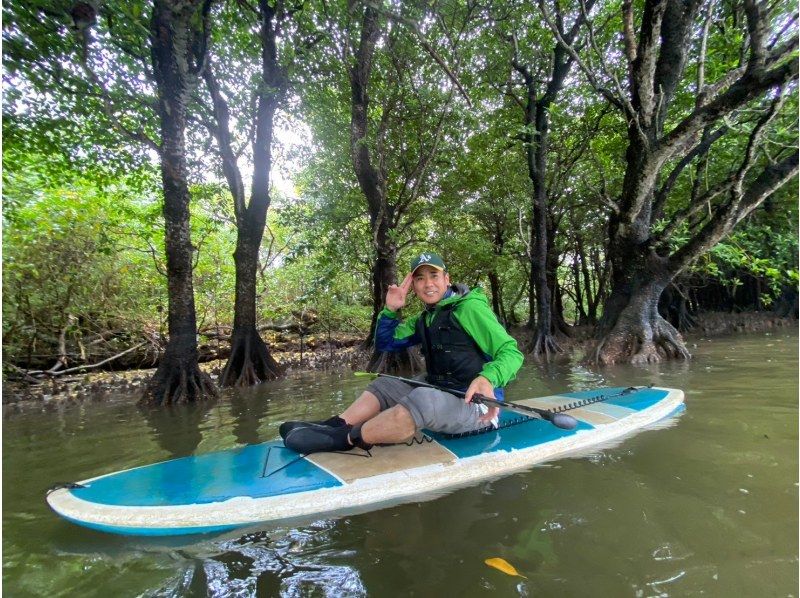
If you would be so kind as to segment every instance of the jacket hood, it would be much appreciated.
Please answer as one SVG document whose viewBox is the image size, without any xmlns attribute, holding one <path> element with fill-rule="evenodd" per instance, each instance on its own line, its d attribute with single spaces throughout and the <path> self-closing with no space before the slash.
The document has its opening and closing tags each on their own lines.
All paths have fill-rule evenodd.
<svg viewBox="0 0 800 598">
<path fill-rule="evenodd" d="M 452 294 L 427 310 L 431 311 L 439 306 L 443 306 L 465 301 L 478 301 L 482 302 L 488 306 L 488 300 L 483 290 L 479 286 L 471 290 L 465 285 L 459 283 L 451 285 Z"/>
</svg>

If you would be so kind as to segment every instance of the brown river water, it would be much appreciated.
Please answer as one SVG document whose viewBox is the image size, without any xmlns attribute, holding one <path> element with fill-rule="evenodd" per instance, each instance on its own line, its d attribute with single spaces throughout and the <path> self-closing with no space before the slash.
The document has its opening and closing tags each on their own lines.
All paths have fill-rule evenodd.
<svg viewBox="0 0 800 598">
<path fill-rule="evenodd" d="M 323 418 L 340 411 L 356 396 L 364 382 L 348 374 L 310 374 L 225 396 L 213 405 L 148 412 L 137 410 L 130 397 L 63 407 L 6 412 L 3 421 L 3 589 L 6 596 L 324 596 L 798 596 L 798 336 L 796 331 L 783 331 L 689 340 L 694 358 L 690 362 L 594 369 L 572 363 L 541 365 L 528 362 L 506 395 L 511 400 L 595 387 L 653 384 L 684 389 L 687 409 L 668 427 L 644 431 L 616 446 L 575 458 L 563 459 L 427 501 L 408 503 L 372 512 L 185 540 L 151 540 L 109 535 L 76 527 L 52 514 L 44 502 L 45 489 L 56 482 L 81 479 L 171 458 L 276 439 L 278 423 L 287 419 Z M 494 556 L 508 560 L 524 578 L 510 576 L 483 563 Z"/>
</svg>

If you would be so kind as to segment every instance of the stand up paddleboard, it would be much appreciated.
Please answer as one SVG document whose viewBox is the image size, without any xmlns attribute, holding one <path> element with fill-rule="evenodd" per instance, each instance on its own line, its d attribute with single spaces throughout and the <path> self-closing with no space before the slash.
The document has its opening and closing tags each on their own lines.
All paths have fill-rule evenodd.
<svg viewBox="0 0 800 598">
<path fill-rule="evenodd" d="M 73 523 L 109 533 L 156 536 L 219 532 L 251 525 L 346 511 L 366 510 L 435 495 L 455 488 L 498 477 L 546 461 L 600 446 L 683 411 L 683 391 L 663 388 L 604 388 L 516 402 L 535 408 L 557 411 L 566 410 L 579 421 L 575 428 L 567 431 L 540 419 L 527 418 L 503 411 L 499 429 L 458 437 L 426 432 L 408 444 L 375 447 L 368 453 L 357 449 L 344 453 L 321 453 L 303 456 L 275 441 L 153 464 L 64 485 L 48 492 L 47 501 L 55 512 Z"/>
</svg>

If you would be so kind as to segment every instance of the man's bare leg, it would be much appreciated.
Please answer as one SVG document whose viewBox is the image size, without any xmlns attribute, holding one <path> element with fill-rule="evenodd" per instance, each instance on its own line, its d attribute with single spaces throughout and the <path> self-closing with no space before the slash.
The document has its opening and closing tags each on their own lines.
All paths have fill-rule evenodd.
<svg viewBox="0 0 800 598">
<path fill-rule="evenodd" d="M 364 391 L 340 416 L 347 424 L 352 425 L 362 424 L 380 413 L 380 405 L 376 396 L 372 393 L 368 391 Z"/>
<path fill-rule="evenodd" d="M 397 405 L 380 413 L 363 424 L 361 431 L 361 439 L 368 444 L 386 444 L 402 442 L 413 436 L 416 430 L 416 425 L 409 411 L 403 405 Z"/>
<path fill-rule="evenodd" d="M 361 439 L 368 444 L 386 444 L 402 442 L 413 436 L 416 430 L 416 426 L 410 412 L 400 404 L 381 412 L 378 398 L 370 391 L 364 391 L 355 402 L 348 407 L 340 416 L 348 424 L 352 426 L 363 424 L 361 430 Z"/>
</svg>

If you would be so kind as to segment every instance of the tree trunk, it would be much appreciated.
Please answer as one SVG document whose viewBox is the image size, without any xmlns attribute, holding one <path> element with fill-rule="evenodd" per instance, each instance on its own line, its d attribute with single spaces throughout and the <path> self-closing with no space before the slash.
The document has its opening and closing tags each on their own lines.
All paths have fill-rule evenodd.
<svg viewBox="0 0 800 598">
<path fill-rule="evenodd" d="M 691 357 L 680 333 L 658 313 L 658 300 L 668 281 L 654 277 L 652 272 L 645 269 L 638 271 L 629 288 L 617 290 L 618 300 L 611 302 L 615 295 L 613 290 L 607 305 L 619 306 L 613 317 L 614 323 L 594 349 L 593 362 L 607 364 L 624 362 L 637 363 L 654 363 L 666 358 L 680 358 L 687 359 Z"/>
<path fill-rule="evenodd" d="M 277 378 L 282 372 L 280 365 L 275 361 L 257 329 L 256 322 L 256 278 L 258 259 L 258 252 L 263 231 L 263 220 L 259 223 L 258 218 L 254 218 L 239 229 L 234 257 L 236 268 L 236 287 L 234 320 L 231 338 L 231 354 L 218 380 L 221 386 L 252 386 L 264 381 Z M 256 195 L 254 190 L 254 198 L 251 202 L 251 209 Z"/>
<path fill-rule="evenodd" d="M 545 178 L 548 126 L 547 106 L 536 101 L 531 82 L 529 86 L 529 112 L 526 120 L 536 125 L 536 135 L 530 135 L 530 141 L 527 148 L 529 173 L 533 186 L 533 217 L 531 225 L 531 281 L 535 289 L 536 301 L 536 329 L 532 340 L 527 349 L 536 357 L 544 355 L 546 359 L 553 353 L 562 351 L 552 334 L 551 290 L 548 285 L 547 275 L 548 249 L 547 204 Z"/>
<path fill-rule="evenodd" d="M 189 199 L 185 145 L 186 105 L 197 73 L 187 72 L 191 63 L 191 21 L 200 3 L 196 2 L 174 10 L 169 2 L 157 1 L 154 6 L 151 27 L 152 61 L 158 87 L 161 140 L 160 152 L 162 181 L 164 196 L 165 237 L 169 302 L 168 313 L 169 340 L 156 372 L 145 389 L 143 402 L 162 405 L 195 401 L 217 394 L 209 377 L 198 368 L 196 319 L 192 278 L 192 251 L 189 221 Z"/>
<path fill-rule="evenodd" d="M 396 250 L 394 244 L 389 241 L 388 235 L 376 235 L 378 250 L 378 257 L 373 268 L 373 315 L 369 335 L 364 344 L 364 348 L 372 348 L 372 352 L 367 368 L 370 372 L 401 372 L 413 375 L 424 370 L 423 364 L 413 352 L 406 350 L 395 352 L 382 352 L 377 350 L 374 345 L 374 338 L 378 315 L 382 309 L 385 302 L 386 293 L 390 284 L 395 284 L 397 279 Z"/>
<path fill-rule="evenodd" d="M 548 202 L 545 178 L 547 163 L 549 124 L 549 107 L 562 89 L 574 59 L 566 50 L 565 46 L 574 40 L 586 16 L 594 5 L 594 0 L 587 0 L 582 13 L 578 15 L 569 30 L 563 30 L 563 16 L 557 3 L 560 39 L 564 42 L 555 45 L 552 50 L 552 60 L 545 91 L 539 96 L 537 92 L 538 83 L 530 68 L 519 61 L 518 49 L 515 37 L 512 66 L 522 77 L 525 84 L 526 98 L 523 122 L 528 132 L 524 134 L 528 172 L 533 186 L 530 259 L 531 263 L 530 296 L 534 295 L 535 289 L 537 319 L 535 332 L 532 341 L 527 348 L 535 357 L 543 355 L 547 358 L 553 353 L 562 351 L 552 336 L 551 291 L 547 283 L 548 231 L 547 223 L 548 211 Z M 533 324 L 533 316 L 528 323 Z"/>
<path fill-rule="evenodd" d="M 365 348 L 374 348 L 374 337 L 378 315 L 383 307 L 388 287 L 397 283 L 397 247 L 390 234 L 394 219 L 394 210 L 387 200 L 385 174 L 373 164 L 367 139 L 369 118 L 369 89 L 375 46 L 382 33 L 378 13 L 374 8 L 367 6 L 363 12 L 359 45 L 350 70 L 351 98 L 351 127 L 350 131 L 351 157 L 354 169 L 360 188 L 366 199 L 369 212 L 373 246 L 376 257 L 372 272 L 372 290 L 373 312 L 369 334 L 364 343 Z M 408 351 L 385 353 L 374 350 L 367 368 L 371 371 L 405 371 L 419 369 Z"/>
<path fill-rule="evenodd" d="M 573 332 L 572 328 L 566 321 L 564 314 L 563 295 L 560 284 L 554 279 L 551 311 L 553 319 L 553 325 L 552 334 L 560 334 L 566 337 L 572 337 Z"/>
<path fill-rule="evenodd" d="M 611 293 L 606 301 L 597 332 L 600 339 L 593 352 L 593 362 L 604 364 L 623 362 L 638 363 L 654 363 L 666 358 L 691 358 L 679 332 L 659 314 L 658 307 L 660 296 L 675 274 L 670 268 L 669 258 L 657 255 L 647 242 L 649 238 L 649 227 L 635 222 L 631 226 L 612 216 L 610 222 L 611 240 L 608 251 L 608 258 L 612 264 Z M 630 154 L 634 143 L 629 148 L 629 166 L 635 162 Z M 645 168 L 646 160 L 641 159 L 637 162 Z"/>
<path fill-rule="evenodd" d="M 572 330 L 565 320 L 562 293 L 558 279 L 559 254 L 555 241 L 560 219 L 554 218 L 552 214 L 548 214 L 547 221 L 547 240 L 546 281 L 551 297 L 550 309 L 552 321 L 550 333 L 554 335 L 560 335 L 568 337 L 572 337 Z"/>
<path fill-rule="evenodd" d="M 377 225 L 377 230 L 374 238 L 377 256 L 372 269 L 371 285 L 373 310 L 369 333 L 364 342 L 364 348 L 373 348 L 378 315 L 384 306 L 386 294 L 389 286 L 397 282 L 396 246 L 388 238 L 388 227 L 385 222 Z"/>
<path fill-rule="evenodd" d="M 273 120 L 282 86 L 281 72 L 277 59 L 274 9 L 267 0 L 260 0 L 259 9 L 261 24 L 260 35 L 262 50 L 262 81 L 258 91 L 258 104 L 255 119 L 256 134 L 253 146 L 254 169 L 251 198 L 247 208 L 237 203 L 237 243 L 234 257 L 236 268 L 236 286 L 234 323 L 231 341 L 231 355 L 219 379 L 220 386 L 251 386 L 266 380 L 274 379 L 282 374 L 282 369 L 272 356 L 256 327 L 256 281 L 259 253 L 270 202 L 269 188 L 270 182 L 269 178 L 272 162 L 271 145 L 273 134 Z"/>
<path fill-rule="evenodd" d="M 696 322 L 689 308 L 689 303 L 684 292 L 674 280 L 672 283 L 668 285 L 662 293 L 659 304 L 659 308 L 661 313 L 676 329 L 682 333 L 689 331 L 696 326 Z"/>
<path fill-rule="evenodd" d="M 424 363 L 412 350 L 406 350 L 395 352 L 380 352 L 374 349 L 367 366 L 368 371 L 384 373 L 389 372 L 400 372 L 412 377 L 417 374 L 425 370 Z"/>
<path fill-rule="evenodd" d="M 577 316 L 575 325 L 584 326 L 588 324 L 588 317 L 584 305 L 584 291 L 582 287 L 581 280 L 580 262 L 585 258 L 577 251 L 571 266 L 574 281 L 575 295 L 575 301 Z M 587 294 L 591 292 L 591 290 L 587 289 Z"/>
<path fill-rule="evenodd" d="M 531 267 L 531 260 L 528 256 L 528 271 L 527 290 L 529 310 L 529 315 L 526 327 L 531 330 L 536 330 L 536 307 L 537 303 L 535 290 L 536 286 L 535 281 L 535 276 L 532 268 Z"/>
<path fill-rule="evenodd" d="M 373 244 L 376 254 L 376 259 L 372 269 L 371 290 L 373 311 L 369 333 L 364 342 L 365 349 L 373 346 L 377 317 L 382 308 L 388 284 L 394 284 L 394 280 L 387 281 L 389 271 L 394 271 L 394 257 L 387 246 L 388 230 L 388 217 L 385 196 L 385 180 L 382 172 L 373 165 L 367 141 L 369 116 L 369 97 L 368 92 L 376 43 L 381 35 L 378 12 L 369 6 L 364 8 L 361 24 L 360 41 L 349 72 L 351 91 L 351 109 L 350 142 L 351 158 L 359 186 L 366 199 L 369 213 Z"/>
<path fill-rule="evenodd" d="M 502 288 L 498 274 L 494 271 L 490 271 L 488 274 L 492 299 L 492 309 L 504 327 L 507 327 L 508 321 L 502 299 Z"/>
<path fill-rule="evenodd" d="M 256 327 L 256 275 L 261 234 L 257 242 L 240 229 L 237 239 L 237 245 L 234 255 L 236 270 L 236 284 L 234 321 L 231 339 L 231 354 L 219 378 L 219 385 L 224 386 L 252 386 L 267 380 L 275 379 L 282 374 L 282 369 L 272 356 L 266 344 L 261 337 Z"/>
<path fill-rule="evenodd" d="M 573 263 L 576 280 L 582 279 L 582 283 L 576 283 L 576 289 L 579 285 L 582 289 L 579 311 L 580 316 L 579 321 L 579 325 L 596 325 L 597 298 L 593 294 L 592 282 L 588 264 L 588 257 L 584 249 L 583 240 L 582 235 L 576 233 L 575 240 L 576 261 Z M 595 272 L 599 279 L 602 275 L 601 271 L 596 269 Z M 583 297 L 585 297 L 585 307 L 584 304 Z"/>
</svg>

